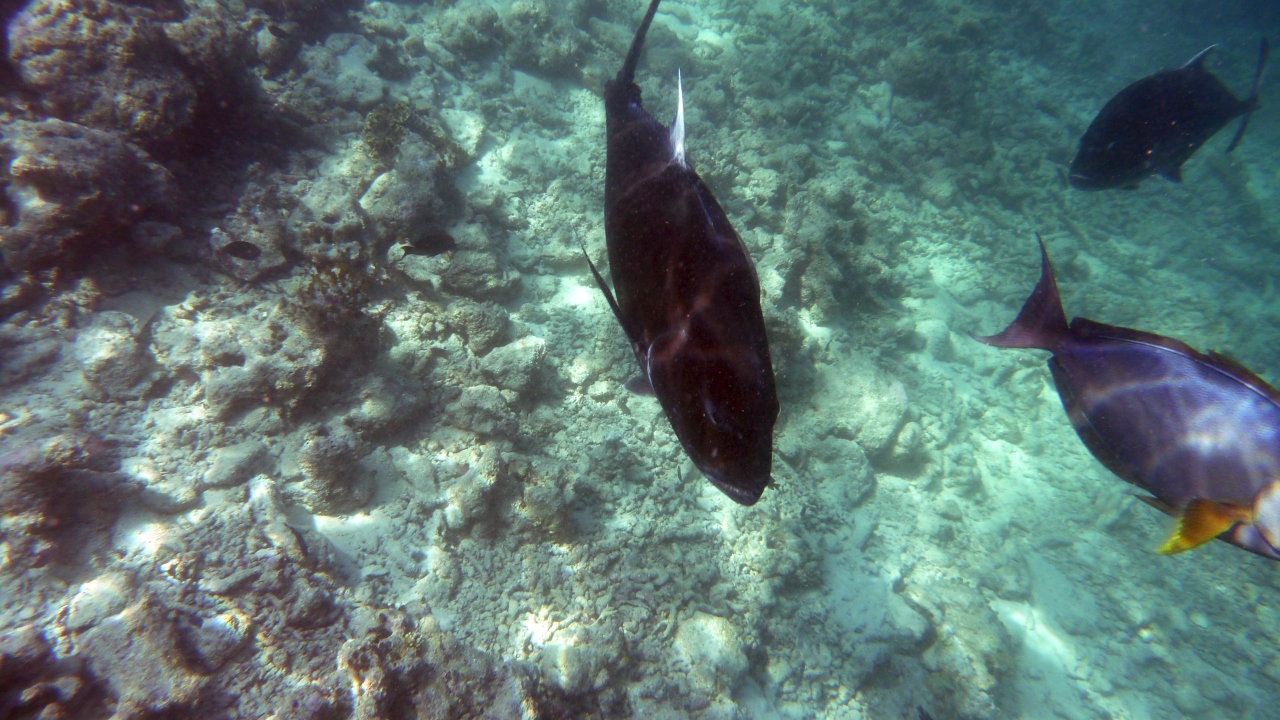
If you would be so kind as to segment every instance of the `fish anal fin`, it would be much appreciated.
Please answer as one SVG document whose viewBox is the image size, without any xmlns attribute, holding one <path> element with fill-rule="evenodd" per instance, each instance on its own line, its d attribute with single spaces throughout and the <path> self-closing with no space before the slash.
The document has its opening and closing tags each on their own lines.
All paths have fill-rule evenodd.
<svg viewBox="0 0 1280 720">
<path fill-rule="evenodd" d="M 1181 166 L 1176 166 L 1161 173 L 1161 176 L 1167 180 L 1174 183 L 1182 183 L 1183 181 L 1181 169 Z"/>
<path fill-rule="evenodd" d="M 612 292 L 604 281 L 603 277 L 591 260 L 584 245 L 581 249 L 593 275 L 597 285 L 605 296 L 612 311 L 618 321 L 629 334 L 629 330 L 624 319 L 619 306 Z"/>
<path fill-rule="evenodd" d="M 1191 550 L 1214 539 L 1239 522 L 1251 522 L 1251 513 L 1249 509 L 1202 499 L 1196 499 L 1188 503 L 1179 516 L 1175 529 L 1158 549 L 1160 554 L 1175 554 Z"/>
</svg>

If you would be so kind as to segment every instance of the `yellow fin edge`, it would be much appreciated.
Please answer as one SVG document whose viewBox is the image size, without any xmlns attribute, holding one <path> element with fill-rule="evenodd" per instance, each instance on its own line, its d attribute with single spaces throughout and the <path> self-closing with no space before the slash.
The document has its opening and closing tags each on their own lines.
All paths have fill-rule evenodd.
<svg viewBox="0 0 1280 720">
<path fill-rule="evenodd" d="M 1251 512 L 1247 509 L 1206 500 L 1196 499 L 1189 503 L 1178 517 L 1176 526 L 1171 534 L 1157 550 L 1161 554 L 1175 554 L 1191 550 L 1212 540 L 1239 522 L 1252 522 Z"/>
</svg>

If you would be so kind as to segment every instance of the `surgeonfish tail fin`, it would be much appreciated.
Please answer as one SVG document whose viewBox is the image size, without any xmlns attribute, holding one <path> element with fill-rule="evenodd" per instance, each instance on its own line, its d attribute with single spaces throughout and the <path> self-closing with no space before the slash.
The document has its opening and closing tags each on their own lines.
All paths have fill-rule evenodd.
<svg viewBox="0 0 1280 720">
<path fill-rule="evenodd" d="M 1058 346 L 1061 339 L 1069 330 L 1049 258 L 1042 239 L 1037 232 L 1037 236 L 1042 256 L 1042 271 L 1040 280 L 1014 321 L 1002 332 L 989 336 L 973 336 L 976 340 L 992 346 L 1010 348 L 1033 348 L 1051 350 Z"/>
<path fill-rule="evenodd" d="M 678 70 L 677 82 L 678 88 L 678 102 L 676 116 L 670 131 L 670 140 L 674 153 L 674 160 L 682 167 L 687 167 L 685 156 L 685 129 L 681 71 Z"/>
<path fill-rule="evenodd" d="M 648 30 L 659 6 L 660 0 L 652 0 L 641 23 L 635 34 L 632 44 L 616 79 L 624 83 L 633 83 L 636 69 Z"/>
<path fill-rule="evenodd" d="M 1259 86 L 1269 54 L 1269 43 L 1267 38 L 1263 37 L 1260 44 L 1260 55 L 1250 94 L 1243 104 L 1246 109 L 1240 124 L 1226 152 L 1231 152 L 1240 142 L 1244 134 L 1252 114 L 1258 107 Z"/>
<path fill-rule="evenodd" d="M 1239 522 L 1251 522 L 1252 514 L 1248 509 L 1201 499 L 1196 499 L 1191 501 L 1178 517 L 1174 530 L 1157 551 L 1162 554 L 1175 554 L 1196 548 L 1214 539 Z"/>
</svg>

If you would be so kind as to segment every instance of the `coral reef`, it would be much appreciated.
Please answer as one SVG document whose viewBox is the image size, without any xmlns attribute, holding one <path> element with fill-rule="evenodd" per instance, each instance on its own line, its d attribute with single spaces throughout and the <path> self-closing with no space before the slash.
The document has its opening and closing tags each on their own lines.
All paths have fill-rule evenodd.
<svg viewBox="0 0 1280 720">
<path fill-rule="evenodd" d="M 1228 160 L 1201 151 L 1183 182 L 1106 195 L 1069 194 L 1064 173 L 1075 140 L 1113 90 L 1218 38 L 1223 77 L 1252 72 L 1257 30 L 1226 8 L 1211 18 L 1188 2 L 1162 14 L 1131 0 L 1087 8 L 1066 2 L 663 3 L 640 72 L 646 106 L 670 118 L 682 72 L 689 160 L 723 205 L 755 261 L 783 408 L 775 436 L 774 487 L 750 510 L 728 502 L 691 467 L 657 403 L 623 388 L 639 370 L 582 256 L 602 261 L 603 83 L 618 70 L 642 7 L 593 0 L 424 3 L 33 0 L 7 24 L 12 80 L 0 86 L 0 716 L 22 717 L 363 718 L 818 718 L 1265 717 L 1280 691 L 1277 577 L 1266 561 L 1215 545 L 1173 562 L 1152 555 L 1161 522 L 1086 453 L 1066 420 L 1041 356 L 990 351 L 966 336 L 998 328 L 1016 311 L 1037 274 L 1033 232 L 1043 233 L 1076 312 L 1224 349 L 1270 378 L 1279 341 L 1269 269 L 1275 265 L 1277 123 L 1262 111 Z"/>
<path fill-rule="evenodd" d="M 172 174 L 118 132 L 99 130 L 51 118 L 40 122 L 15 120 L 5 125 L 0 143 L 0 160 L 4 164 L 5 220 L 0 227 L 0 249 L 5 265 L 13 270 L 44 269 L 57 263 L 70 264 L 95 251 L 128 238 L 127 229 L 153 217 L 160 220 L 169 215 L 178 195 Z"/>
</svg>

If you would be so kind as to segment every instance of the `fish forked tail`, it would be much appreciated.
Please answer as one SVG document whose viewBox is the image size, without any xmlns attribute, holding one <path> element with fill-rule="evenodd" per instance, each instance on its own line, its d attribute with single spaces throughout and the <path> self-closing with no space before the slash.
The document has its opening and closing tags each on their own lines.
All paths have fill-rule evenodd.
<svg viewBox="0 0 1280 720">
<path fill-rule="evenodd" d="M 1032 348 L 1048 350 L 1055 350 L 1069 329 L 1048 255 L 1041 237 L 1037 232 L 1037 236 L 1042 256 L 1042 270 L 1040 280 L 1014 321 L 1003 331 L 995 335 L 987 336 L 971 335 L 978 341 L 992 346 L 1008 348 Z"/>
<path fill-rule="evenodd" d="M 635 72 L 648 30 L 659 6 L 660 0 L 652 0 L 641 23 L 637 30 L 626 58 L 617 76 L 617 80 L 625 84 L 633 83 Z"/>
<path fill-rule="evenodd" d="M 1252 114 L 1257 108 L 1260 82 L 1269 54 L 1269 43 L 1267 38 L 1263 37 L 1260 44 L 1260 55 L 1250 95 L 1244 102 L 1248 109 L 1245 113 L 1238 129 L 1226 151 L 1231 152 L 1240 142 L 1244 134 Z"/>
</svg>

